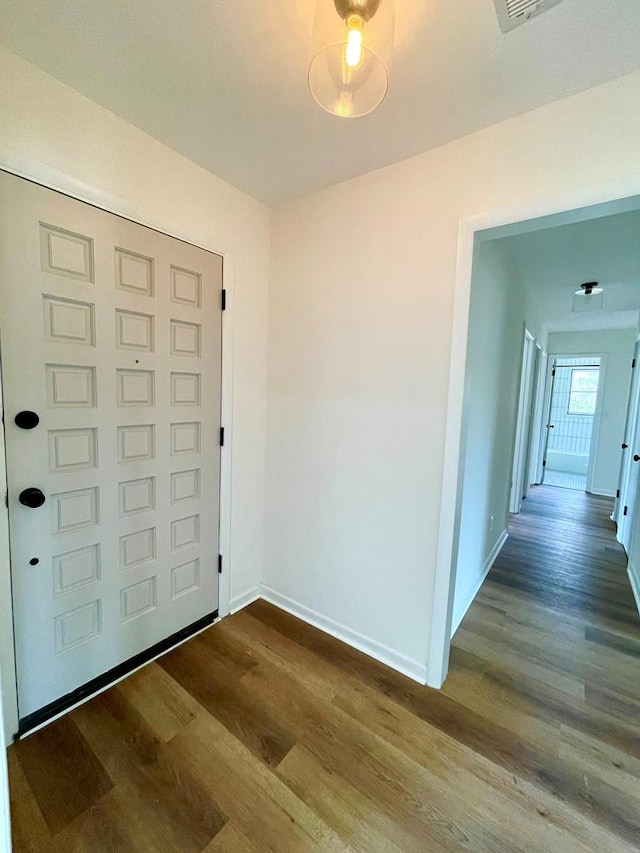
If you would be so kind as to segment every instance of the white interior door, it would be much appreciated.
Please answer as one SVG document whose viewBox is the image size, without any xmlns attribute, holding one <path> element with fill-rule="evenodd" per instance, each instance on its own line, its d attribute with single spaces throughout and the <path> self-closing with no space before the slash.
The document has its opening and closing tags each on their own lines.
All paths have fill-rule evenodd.
<svg viewBox="0 0 640 853">
<path fill-rule="evenodd" d="M 555 358 L 548 354 L 546 367 L 548 374 L 547 380 L 545 383 L 545 391 L 543 405 L 543 413 L 541 446 L 542 450 L 541 457 L 540 484 L 544 484 L 544 476 L 546 472 L 547 456 L 550 434 L 549 430 L 553 428 L 551 422 L 551 412 L 555 380 L 556 368 Z"/>
<path fill-rule="evenodd" d="M 529 479 L 529 472 L 531 465 L 531 458 L 533 449 L 536 379 L 537 375 L 539 357 L 541 349 L 537 343 L 533 340 L 530 362 L 530 372 L 528 380 L 527 399 L 526 428 L 526 432 L 521 475 L 522 497 L 524 499 L 528 498 L 530 484 Z"/>
<path fill-rule="evenodd" d="M 628 526 L 629 534 L 627 551 L 628 555 L 628 572 L 639 613 L 640 611 L 640 476 L 636 475 L 633 479 L 633 485 L 635 489 L 631 503 L 629 515 L 630 522 Z M 636 466 L 640 467 L 640 461 L 638 461 Z"/>
<path fill-rule="evenodd" d="M 546 425 L 547 421 L 546 416 L 547 411 L 546 396 L 548 390 L 547 375 L 548 356 L 546 352 L 540 347 L 537 363 L 537 369 L 534 413 L 532 417 L 532 445 L 528 481 L 530 485 L 541 483 L 543 478 L 543 459 L 545 450 L 547 433 Z"/>
<path fill-rule="evenodd" d="M 628 555 L 631 551 L 631 541 L 634 533 L 633 526 L 639 522 L 636 517 L 637 511 L 636 505 L 640 488 L 640 436 L 634 448 L 631 465 L 632 465 L 628 481 L 626 503 L 623 508 L 623 513 L 625 522 L 621 542 Z"/>
<path fill-rule="evenodd" d="M 19 710 L 23 729 L 55 711 L 82 688 L 181 633 L 214 617 L 218 603 L 218 529 L 219 507 L 222 259 L 218 256 L 11 175 L 0 173 L 0 297 L 12 575 Z M 21 412 L 36 413 L 40 421 L 31 429 L 28 414 L 13 420 Z"/>
<path fill-rule="evenodd" d="M 525 458 L 524 487 L 523 497 L 528 497 L 531 484 L 536 483 L 535 474 L 538 454 L 539 426 L 539 413 L 540 399 L 543 388 L 540 381 L 542 364 L 544 357 L 543 350 L 539 343 L 535 341 L 532 369 L 530 403 L 529 428 L 527 451 Z"/>
<path fill-rule="evenodd" d="M 629 554 L 638 478 L 640 465 L 633 458 L 640 454 L 640 341 L 636 345 L 634 353 L 632 376 L 623 443 L 622 446 L 619 482 L 619 494 L 613 516 L 618 526 L 617 537 Z"/>
<path fill-rule="evenodd" d="M 530 429 L 531 407 L 533 387 L 535 348 L 535 341 L 529 332 L 525 330 L 522 361 L 520 386 L 513 462 L 509 513 L 519 513 L 525 490 L 526 465 L 529 445 L 528 440 Z"/>
<path fill-rule="evenodd" d="M 640 396 L 635 395 L 635 414 L 633 430 L 629 438 L 630 443 L 627 452 L 629 460 L 629 472 L 625 483 L 624 502 L 621 518 L 622 523 L 620 540 L 628 555 L 632 552 L 632 539 L 635 534 L 634 527 L 638 525 L 638 495 L 640 488 Z M 638 547 L 640 540 L 636 540 L 636 552 L 634 556 L 635 564 L 638 564 Z"/>
</svg>

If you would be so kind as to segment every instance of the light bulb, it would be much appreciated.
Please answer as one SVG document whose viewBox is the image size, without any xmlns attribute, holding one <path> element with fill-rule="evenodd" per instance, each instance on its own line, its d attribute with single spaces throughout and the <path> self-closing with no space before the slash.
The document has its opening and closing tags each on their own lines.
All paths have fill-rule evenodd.
<svg viewBox="0 0 640 853">
<path fill-rule="evenodd" d="M 362 37 L 363 21 L 361 17 L 357 15 L 351 15 L 347 21 L 348 33 L 344 57 L 345 65 L 350 69 L 356 69 L 360 64 L 362 60 Z"/>
<path fill-rule="evenodd" d="M 308 80 L 310 91 L 319 105 L 333 115 L 348 118 L 354 118 L 366 115 L 372 111 L 382 102 L 388 87 L 388 66 L 391 56 L 394 26 L 394 0 L 317 0 L 312 34 Z"/>
<path fill-rule="evenodd" d="M 353 97 L 351 91 L 344 91 L 340 93 L 334 112 L 337 116 L 344 117 L 351 117 L 353 114 Z"/>
</svg>

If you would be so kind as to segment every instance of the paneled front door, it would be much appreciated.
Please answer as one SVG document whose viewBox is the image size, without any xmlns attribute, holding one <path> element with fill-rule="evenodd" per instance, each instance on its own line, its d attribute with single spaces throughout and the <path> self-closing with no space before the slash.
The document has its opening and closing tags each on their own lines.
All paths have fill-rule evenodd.
<svg viewBox="0 0 640 853">
<path fill-rule="evenodd" d="M 219 512 L 222 258 L 211 253 L 11 175 L 0 173 L 0 310 L 12 572 L 19 711 L 23 729 L 74 698 L 80 688 L 192 626 L 212 620 L 218 605 L 218 524 Z"/>
</svg>

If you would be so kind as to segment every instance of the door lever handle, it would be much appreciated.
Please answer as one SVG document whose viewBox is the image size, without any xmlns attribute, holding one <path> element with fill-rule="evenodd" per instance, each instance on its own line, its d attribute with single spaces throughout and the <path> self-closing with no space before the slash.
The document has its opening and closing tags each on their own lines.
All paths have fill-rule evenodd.
<svg viewBox="0 0 640 853">
<path fill-rule="evenodd" d="M 621 449 L 625 450 L 626 449 L 627 449 L 629 445 L 628 444 L 623 442 L 621 445 Z"/>
<path fill-rule="evenodd" d="M 640 455 L 636 454 L 633 457 L 633 461 L 636 462 L 640 461 Z"/>
</svg>

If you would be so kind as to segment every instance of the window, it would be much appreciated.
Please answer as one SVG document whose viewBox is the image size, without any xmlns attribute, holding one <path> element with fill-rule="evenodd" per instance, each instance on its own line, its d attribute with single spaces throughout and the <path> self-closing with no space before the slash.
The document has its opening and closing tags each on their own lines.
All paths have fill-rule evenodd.
<svg viewBox="0 0 640 853">
<path fill-rule="evenodd" d="M 568 414 L 572 415 L 593 416 L 595 412 L 599 375 L 599 367 L 593 368 L 576 368 L 571 371 L 571 381 L 568 408 Z"/>
</svg>

